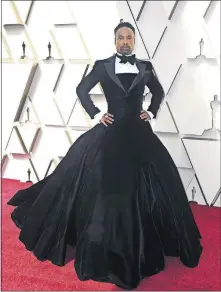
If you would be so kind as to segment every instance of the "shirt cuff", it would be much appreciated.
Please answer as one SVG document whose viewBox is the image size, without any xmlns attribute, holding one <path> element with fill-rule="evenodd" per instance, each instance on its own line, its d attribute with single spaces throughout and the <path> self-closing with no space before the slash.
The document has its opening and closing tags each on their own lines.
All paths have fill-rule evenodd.
<svg viewBox="0 0 221 292">
<path fill-rule="evenodd" d="M 151 119 L 153 119 L 154 115 L 152 112 L 148 111 L 147 112 Z"/>
<path fill-rule="evenodd" d="M 94 120 L 96 123 L 99 123 L 100 119 L 103 117 L 104 113 L 103 112 L 99 112 L 99 113 L 95 115 Z"/>
</svg>

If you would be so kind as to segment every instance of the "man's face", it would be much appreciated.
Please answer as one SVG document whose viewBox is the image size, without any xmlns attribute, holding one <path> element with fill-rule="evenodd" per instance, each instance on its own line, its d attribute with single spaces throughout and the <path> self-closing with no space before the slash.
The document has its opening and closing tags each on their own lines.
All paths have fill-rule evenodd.
<svg viewBox="0 0 221 292">
<path fill-rule="evenodd" d="M 133 32 L 130 28 L 125 27 L 121 27 L 116 33 L 116 48 L 117 52 L 123 55 L 126 55 L 131 54 L 134 48 L 135 38 L 135 36 Z"/>
</svg>

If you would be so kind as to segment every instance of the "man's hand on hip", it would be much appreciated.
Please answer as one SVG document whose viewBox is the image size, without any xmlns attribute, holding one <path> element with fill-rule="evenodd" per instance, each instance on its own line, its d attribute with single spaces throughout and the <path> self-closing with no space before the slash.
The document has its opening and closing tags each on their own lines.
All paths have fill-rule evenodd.
<svg viewBox="0 0 221 292">
<path fill-rule="evenodd" d="M 150 120 L 151 120 L 151 118 L 147 111 L 143 110 L 141 110 L 141 113 L 140 118 L 146 122 Z"/>
<path fill-rule="evenodd" d="M 115 116 L 111 115 L 113 114 L 107 113 L 106 114 L 105 113 L 101 119 L 100 119 L 99 123 L 101 123 L 105 125 L 107 128 L 108 125 L 109 124 L 107 123 L 112 124 L 114 120 L 113 117 Z"/>
</svg>

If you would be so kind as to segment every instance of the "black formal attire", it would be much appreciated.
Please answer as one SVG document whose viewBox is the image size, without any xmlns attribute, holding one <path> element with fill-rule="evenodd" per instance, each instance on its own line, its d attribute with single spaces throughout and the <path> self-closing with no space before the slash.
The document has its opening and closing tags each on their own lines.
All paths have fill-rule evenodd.
<svg viewBox="0 0 221 292">
<path fill-rule="evenodd" d="M 96 281 L 113 283 L 125 289 L 131 289 L 137 287 L 141 279 L 159 272 L 165 268 L 165 255 L 179 257 L 183 264 L 189 267 L 197 267 L 202 250 L 200 240 L 201 236 L 193 216 L 178 170 L 166 148 L 152 130 L 151 125 L 140 118 L 140 112 L 142 108 L 144 88 L 146 84 L 152 93 L 151 103 L 148 109 L 156 118 L 164 93 L 162 87 L 154 74 L 151 62 L 136 59 L 136 65 L 139 70 L 139 74 L 115 74 L 115 55 L 107 59 L 96 61 L 92 70 L 80 83 L 77 88 L 77 93 L 83 107 L 92 119 L 100 111 L 91 100 L 89 92 L 99 81 L 103 89 L 108 105 L 108 112 L 114 115 L 114 122 L 107 127 L 100 122 L 77 139 L 52 174 L 42 180 L 23 190 L 19 190 L 7 203 L 16 207 L 11 214 L 12 219 L 21 230 L 19 240 L 40 260 L 49 260 L 54 264 L 62 267 L 65 263 L 65 257 L 68 244 L 75 248 L 75 270 L 80 280 L 92 279 Z"/>
</svg>

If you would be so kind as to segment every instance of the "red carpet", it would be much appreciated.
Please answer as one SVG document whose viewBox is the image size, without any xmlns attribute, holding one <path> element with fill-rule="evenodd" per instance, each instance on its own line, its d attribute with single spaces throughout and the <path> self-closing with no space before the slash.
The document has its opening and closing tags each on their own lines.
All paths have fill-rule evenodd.
<svg viewBox="0 0 221 292">
<path fill-rule="evenodd" d="M 120 290 L 117 286 L 90 281 L 82 282 L 78 280 L 73 267 L 73 261 L 71 261 L 64 267 L 58 267 L 53 265 L 49 262 L 40 262 L 18 241 L 19 230 L 10 219 L 10 213 L 14 208 L 5 204 L 11 196 L 20 188 L 25 188 L 28 184 L 22 184 L 15 180 L 3 179 L 2 182 L 2 287 L 1 291 L 17 290 L 62 291 L 85 290 L 89 291 Z M 201 233 L 203 237 L 202 244 L 204 248 L 200 263 L 197 268 L 192 269 L 185 267 L 177 258 L 167 258 L 166 269 L 160 273 L 142 281 L 137 290 L 141 290 L 145 291 L 149 290 L 154 291 L 159 290 L 164 291 L 171 290 L 175 291 L 186 290 L 221 290 L 220 275 L 220 220 L 221 208 L 193 205 L 192 208 Z"/>
</svg>

